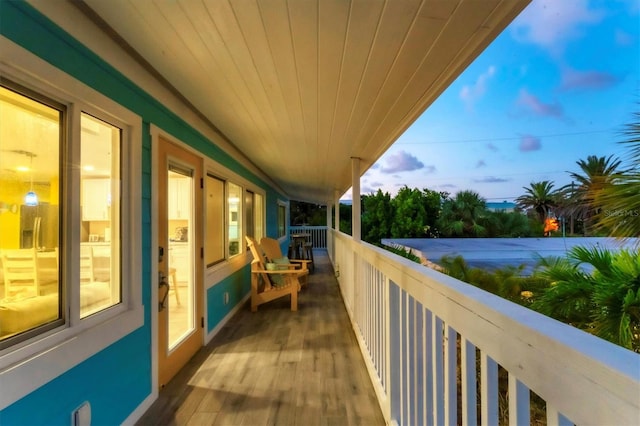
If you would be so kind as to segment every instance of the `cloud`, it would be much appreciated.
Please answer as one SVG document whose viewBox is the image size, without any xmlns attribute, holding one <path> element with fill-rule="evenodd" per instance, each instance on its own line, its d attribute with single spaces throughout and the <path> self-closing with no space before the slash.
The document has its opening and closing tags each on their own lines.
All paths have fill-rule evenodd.
<svg viewBox="0 0 640 426">
<path fill-rule="evenodd" d="M 497 152 L 498 150 L 498 148 L 492 143 L 488 143 L 486 146 L 488 149 L 494 152 Z"/>
<path fill-rule="evenodd" d="M 476 164 L 475 168 L 487 167 L 486 166 L 486 164 L 484 160 L 478 160 L 478 162 Z"/>
<path fill-rule="evenodd" d="M 531 3 L 511 25 L 513 37 L 520 42 L 535 44 L 545 49 L 554 56 L 558 56 L 563 53 L 567 44 L 572 41 L 581 38 L 586 31 L 587 26 L 599 23 L 605 16 L 604 10 L 589 9 L 589 0 L 539 0 Z"/>
<path fill-rule="evenodd" d="M 426 166 L 414 156 L 404 151 L 400 151 L 389 155 L 385 158 L 386 166 L 381 166 L 380 171 L 386 174 L 391 174 L 406 171 L 420 170 Z"/>
<path fill-rule="evenodd" d="M 425 173 L 428 174 L 432 174 L 436 172 L 437 170 L 435 166 L 433 165 L 427 165 L 425 168 Z"/>
<path fill-rule="evenodd" d="M 464 101 L 467 106 L 470 110 L 477 99 L 481 98 L 485 94 L 487 87 L 487 83 L 490 78 L 495 74 L 496 70 L 495 66 L 490 66 L 487 71 L 480 75 L 476 81 L 473 85 L 466 85 L 461 89 L 460 94 L 460 98 Z"/>
<path fill-rule="evenodd" d="M 367 194 L 376 193 L 378 188 L 377 188 L 370 186 L 365 186 L 361 187 L 361 194 Z"/>
<path fill-rule="evenodd" d="M 523 135 L 520 141 L 519 150 L 522 152 L 527 152 L 536 151 L 541 149 L 541 143 L 540 139 L 534 136 L 530 135 Z"/>
<path fill-rule="evenodd" d="M 520 93 L 515 103 L 522 108 L 525 113 L 531 113 L 538 116 L 554 117 L 559 119 L 563 119 L 565 118 L 562 106 L 558 102 L 552 103 L 544 103 L 537 97 L 531 94 L 525 89 L 521 89 Z"/>
<path fill-rule="evenodd" d="M 567 69 L 563 73 L 561 83 L 559 88 L 561 91 L 580 90 L 599 90 L 606 89 L 613 86 L 619 82 L 619 78 L 610 73 L 595 71 L 579 71 Z"/>
<path fill-rule="evenodd" d="M 503 183 L 508 182 L 511 180 L 506 178 L 501 178 L 493 176 L 489 176 L 479 179 L 474 179 L 473 182 L 476 183 Z"/>
</svg>

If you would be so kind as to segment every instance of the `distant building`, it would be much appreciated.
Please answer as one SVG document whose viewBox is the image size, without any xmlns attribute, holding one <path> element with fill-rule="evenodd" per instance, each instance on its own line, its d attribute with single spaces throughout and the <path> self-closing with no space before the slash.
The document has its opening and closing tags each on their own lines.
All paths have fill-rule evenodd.
<svg viewBox="0 0 640 426">
<path fill-rule="evenodd" d="M 516 208 L 516 204 L 512 202 L 502 201 L 504 202 L 487 202 L 486 205 L 487 210 L 495 212 L 506 212 L 504 213 L 514 212 Z"/>
</svg>

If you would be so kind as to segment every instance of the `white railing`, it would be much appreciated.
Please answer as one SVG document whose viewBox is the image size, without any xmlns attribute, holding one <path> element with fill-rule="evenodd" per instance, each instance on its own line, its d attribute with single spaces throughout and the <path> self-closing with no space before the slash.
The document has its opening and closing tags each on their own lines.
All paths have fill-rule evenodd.
<svg viewBox="0 0 640 426">
<path fill-rule="evenodd" d="M 319 248 L 323 249 L 327 248 L 327 226 L 289 226 L 289 237 L 293 234 L 309 234 L 310 236 L 309 241 L 313 243 L 313 248 Z"/>
<path fill-rule="evenodd" d="M 529 424 L 541 417 L 548 425 L 592 424 L 627 425 L 640 424 L 640 356 L 632 352 L 398 256 L 368 244 L 354 242 L 350 236 L 329 229 L 329 252 L 344 299 L 383 412 L 388 422 L 403 425 L 432 424 L 475 424 L 494 425 L 508 423 L 512 425 Z"/>
</svg>

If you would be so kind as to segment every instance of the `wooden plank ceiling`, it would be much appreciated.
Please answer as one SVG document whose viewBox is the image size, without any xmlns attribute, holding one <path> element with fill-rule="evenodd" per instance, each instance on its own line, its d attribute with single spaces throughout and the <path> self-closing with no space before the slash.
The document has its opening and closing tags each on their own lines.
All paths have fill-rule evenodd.
<svg viewBox="0 0 640 426">
<path fill-rule="evenodd" d="M 341 195 L 351 186 L 351 157 L 360 157 L 363 174 L 463 70 L 515 17 L 527 4 L 529 0 L 132 0 L 85 0 L 85 4 L 99 16 L 260 169 L 272 179 L 293 199 L 323 203 L 333 200 L 335 190 Z"/>
</svg>

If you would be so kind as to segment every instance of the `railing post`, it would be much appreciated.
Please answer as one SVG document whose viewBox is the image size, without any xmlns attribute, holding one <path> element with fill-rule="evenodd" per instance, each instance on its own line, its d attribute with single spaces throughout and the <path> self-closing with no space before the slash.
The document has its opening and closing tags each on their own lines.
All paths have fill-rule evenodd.
<svg viewBox="0 0 640 426">
<path fill-rule="evenodd" d="M 360 190 L 360 158 L 352 157 L 352 233 L 352 237 L 355 242 L 360 242 L 361 238 L 361 213 Z"/>
</svg>

